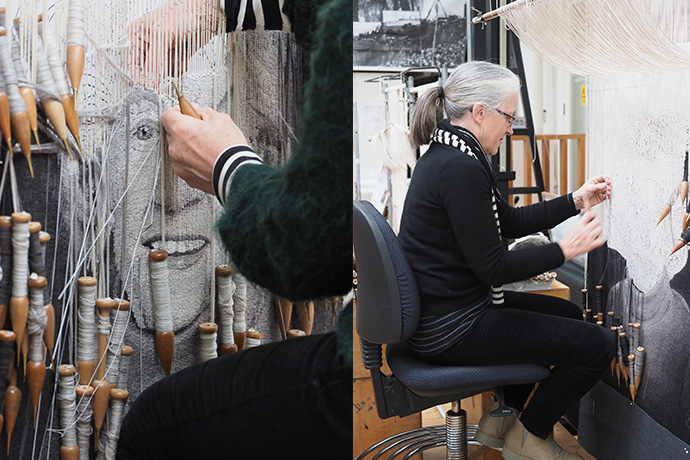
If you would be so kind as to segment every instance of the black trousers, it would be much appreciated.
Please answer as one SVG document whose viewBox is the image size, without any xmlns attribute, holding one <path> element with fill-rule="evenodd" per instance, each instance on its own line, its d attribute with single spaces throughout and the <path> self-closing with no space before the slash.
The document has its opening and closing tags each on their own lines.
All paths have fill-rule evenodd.
<svg viewBox="0 0 690 460">
<path fill-rule="evenodd" d="M 562 299 L 543 295 L 505 291 L 505 301 L 504 305 L 482 313 L 476 319 L 466 337 L 459 343 L 434 358 L 434 362 L 463 365 L 482 365 L 528 363 L 554 366 L 550 376 L 540 383 L 529 403 L 522 413 L 521 421 L 530 432 L 542 438 L 546 438 L 555 424 L 598 380 L 609 366 L 615 352 L 615 343 L 609 331 L 602 327 L 582 320 L 582 313 L 577 305 Z M 521 410 L 535 385 L 527 384 L 503 387 L 507 406 Z"/>
<path fill-rule="evenodd" d="M 186 459 L 269 459 L 290 458 L 311 459 L 334 458 L 346 460 L 352 459 L 352 377 L 350 364 L 345 365 L 336 358 L 335 332 L 267 344 L 217 358 L 175 373 L 151 385 L 135 400 L 123 421 L 117 451 L 117 459 Z"/>
</svg>

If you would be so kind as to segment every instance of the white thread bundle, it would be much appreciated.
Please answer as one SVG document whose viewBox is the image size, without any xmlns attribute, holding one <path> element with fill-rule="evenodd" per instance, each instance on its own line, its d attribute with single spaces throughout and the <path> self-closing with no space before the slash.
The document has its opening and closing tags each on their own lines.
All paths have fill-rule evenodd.
<svg viewBox="0 0 690 460">
<path fill-rule="evenodd" d="M 24 66 L 22 62 L 19 48 L 19 44 L 16 38 L 12 40 L 11 54 L 13 61 L 15 73 L 19 86 L 30 86 L 31 82 L 26 76 L 26 72 Z"/>
<path fill-rule="evenodd" d="M 214 359 L 218 356 L 217 353 L 217 332 L 213 332 L 209 333 L 200 333 L 201 343 L 201 348 L 200 353 L 202 361 Z"/>
<path fill-rule="evenodd" d="M 619 73 L 628 71 L 653 72 L 685 69 L 690 68 L 690 56 L 675 44 L 660 28 L 644 2 L 640 0 L 610 1 L 586 0 L 521 0 L 503 8 L 498 12 L 523 43 L 553 65 L 578 75 L 586 75 L 609 78 Z M 666 4 L 672 2 L 656 2 Z"/>
<path fill-rule="evenodd" d="M 97 352 L 96 347 L 96 324 L 95 315 L 96 293 L 97 284 L 89 285 L 85 285 L 79 284 L 78 291 L 78 340 L 77 359 L 80 361 L 89 361 L 94 360 Z"/>
<path fill-rule="evenodd" d="M 120 358 L 118 367 L 117 388 L 126 389 L 128 380 L 130 359 L 131 355 L 127 355 L 120 353 Z"/>
<path fill-rule="evenodd" d="M 234 273 L 233 277 L 236 287 L 233 297 L 235 306 L 234 309 L 234 315 L 233 330 L 236 332 L 245 332 L 247 328 L 246 323 L 247 293 L 246 279 L 238 273 Z"/>
<path fill-rule="evenodd" d="M 90 460 L 90 437 L 93 431 L 91 424 L 93 413 L 91 404 L 92 398 L 84 395 L 78 398 L 77 412 L 79 418 L 78 418 L 76 427 L 77 431 L 77 441 L 79 448 L 79 460 Z M 91 389 L 88 386 L 86 388 Z"/>
<path fill-rule="evenodd" d="M 151 286 L 153 317 L 154 315 L 154 325 L 157 332 L 168 332 L 173 330 L 172 317 L 170 307 L 170 295 L 169 276 L 167 264 L 167 252 L 166 257 L 161 260 L 157 260 L 149 259 Z"/>
<path fill-rule="evenodd" d="M 29 221 L 25 222 L 13 222 L 12 229 L 12 244 L 13 256 L 12 279 L 12 297 L 24 298 L 28 296 L 28 286 L 27 282 L 29 277 L 28 268 L 29 234 Z"/>
<path fill-rule="evenodd" d="M 68 10 L 68 24 L 66 42 L 67 46 L 86 46 L 85 34 L 84 7 L 83 0 L 70 0 Z"/>
<path fill-rule="evenodd" d="M 35 53 L 37 57 L 36 62 L 36 70 L 37 94 L 40 101 L 44 101 L 48 99 L 54 99 L 61 102 L 59 91 L 49 65 L 42 45 L 40 41 L 36 39 L 35 48 Z"/>
<path fill-rule="evenodd" d="M 77 438 L 75 421 L 76 411 L 75 375 L 60 376 L 58 383 L 58 390 L 57 399 L 59 406 L 59 419 L 62 438 L 62 446 L 69 447 L 77 445 Z"/>
<path fill-rule="evenodd" d="M 27 327 L 26 331 L 29 335 L 30 340 L 29 355 L 29 361 L 41 362 L 43 359 L 43 336 L 48 320 L 46 312 L 44 308 L 44 303 L 43 288 L 30 288 L 30 306 L 27 323 Z M 34 272 L 30 278 L 36 279 L 38 277 Z"/>
<path fill-rule="evenodd" d="M 245 344 L 245 349 L 255 347 L 261 345 L 262 341 L 262 337 L 260 333 L 253 328 L 249 328 L 247 331 L 246 343 Z"/>
<path fill-rule="evenodd" d="M 98 331 L 99 335 L 108 336 L 110 335 L 111 328 L 111 324 L 109 316 L 97 314 L 98 320 Z"/>
<path fill-rule="evenodd" d="M 12 114 L 27 111 L 25 102 L 19 91 L 18 81 L 10 51 L 8 39 L 6 35 L 0 35 L 0 61 L 2 64 L 2 72 L 5 80 L 6 92 L 9 100 L 10 112 Z"/>
<path fill-rule="evenodd" d="M 115 460 L 115 456 L 121 425 L 124 409 L 124 407 L 126 400 L 113 398 L 111 393 L 110 407 L 108 423 L 108 429 L 106 434 L 105 457 L 106 460 Z"/>
<path fill-rule="evenodd" d="M 236 290 L 236 285 L 230 275 L 228 276 L 216 276 L 217 295 L 218 299 L 217 303 L 219 310 L 220 334 L 220 343 L 224 345 L 230 345 L 234 344 L 233 325 L 235 315 L 234 308 L 234 297 Z"/>
<path fill-rule="evenodd" d="M 65 68 L 65 62 L 60 53 L 53 33 L 48 29 L 45 34 L 42 32 L 42 28 L 39 27 L 39 33 L 44 42 L 44 49 L 48 64 L 59 94 L 62 95 L 71 94 L 67 80 Z"/>
<path fill-rule="evenodd" d="M 636 348 L 635 357 L 635 369 L 634 376 L 636 380 L 640 379 L 642 375 L 645 362 L 645 351 L 644 347 L 640 346 Z"/>
<path fill-rule="evenodd" d="M 119 369 L 122 365 L 121 360 L 121 345 L 127 325 L 129 313 L 129 309 L 115 309 L 115 314 L 112 326 L 112 332 L 108 343 L 107 356 L 107 363 L 105 379 L 112 384 L 118 381 Z"/>
</svg>

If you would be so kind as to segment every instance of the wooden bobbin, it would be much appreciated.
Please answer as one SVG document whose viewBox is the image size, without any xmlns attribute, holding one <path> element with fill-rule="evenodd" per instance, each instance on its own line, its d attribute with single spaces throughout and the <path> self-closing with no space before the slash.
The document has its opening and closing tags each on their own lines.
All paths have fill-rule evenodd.
<svg viewBox="0 0 690 460">
<path fill-rule="evenodd" d="M 314 302 L 310 301 L 304 301 L 300 302 L 296 302 L 294 305 L 294 310 L 297 321 L 298 328 L 304 331 L 306 335 L 311 335 L 312 330 L 313 326 L 314 316 Z"/>
<path fill-rule="evenodd" d="M 41 231 L 41 223 L 37 221 L 31 221 L 29 224 L 29 233 L 32 234 Z"/>
<path fill-rule="evenodd" d="M 234 271 L 234 266 L 223 264 L 215 267 L 215 275 L 219 277 L 230 277 Z M 236 343 L 228 344 L 224 344 L 220 343 L 218 347 L 218 351 L 219 355 L 223 355 L 239 351 Z"/>
<path fill-rule="evenodd" d="M 88 385 L 91 381 L 94 375 L 95 371 L 95 359 L 83 361 L 81 360 L 77 360 L 77 367 L 79 374 L 79 385 Z M 78 284 L 81 286 L 96 286 L 98 280 L 94 277 L 88 276 L 83 276 L 78 278 Z"/>
<path fill-rule="evenodd" d="M 4 327 L 6 320 L 8 305 L 0 305 L 0 328 Z M 0 227 L 12 228 L 12 220 L 10 216 L 0 216 Z M 9 276 L 8 274 L 4 274 L 4 276 Z"/>
<path fill-rule="evenodd" d="M 635 355 L 631 353 L 628 356 L 629 366 L 629 370 L 631 377 L 629 383 L 629 389 L 633 404 L 634 404 L 636 395 L 637 389 L 634 382 L 634 365 Z"/>
<path fill-rule="evenodd" d="M 293 307 L 293 302 L 287 299 L 275 295 L 274 300 L 274 304 L 279 327 L 283 338 L 288 338 L 287 333 L 290 328 L 290 323 L 292 315 Z"/>
<path fill-rule="evenodd" d="M 217 332 L 218 330 L 218 326 L 216 323 L 206 322 L 207 323 L 202 323 L 198 326 L 198 330 L 200 334 L 212 334 Z"/>
<path fill-rule="evenodd" d="M 77 142 L 80 151 L 82 151 L 79 135 L 79 121 L 75 106 L 74 97 L 69 93 L 60 95 L 62 102 L 62 108 L 67 126 Z M 38 19 L 38 23 L 42 23 L 42 14 L 39 14 Z"/>
<path fill-rule="evenodd" d="M 26 365 L 26 377 L 33 409 L 33 415 L 34 429 L 36 425 L 36 418 L 38 405 L 45 379 L 46 367 L 42 359 L 41 361 L 29 361 Z M 44 289 L 47 285 L 47 281 L 45 277 L 41 276 L 37 276 L 34 278 L 33 276 L 29 278 L 28 284 L 31 289 Z M 28 338 L 28 334 L 25 334 L 25 342 Z M 25 358 L 28 353 L 28 349 L 24 354 Z M 44 356 L 42 352 L 40 356 Z"/>
<path fill-rule="evenodd" d="M 57 135 L 63 143 L 70 158 L 72 158 L 69 146 L 68 135 L 65 113 L 62 102 L 56 99 L 51 99 L 47 98 L 42 101 L 43 108 Z"/>
<path fill-rule="evenodd" d="M 96 377 L 99 381 L 104 378 L 106 370 L 106 357 L 108 339 L 108 335 L 99 334 L 98 360 L 97 364 Z M 96 300 L 96 307 L 98 310 L 100 317 L 105 318 L 109 320 L 110 310 L 116 307 L 117 303 L 116 299 L 100 298 Z"/>
<path fill-rule="evenodd" d="M 133 347 L 126 345 L 122 345 L 121 350 L 121 355 L 124 356 L 131 356 L 133 352 Z"/>
<path fill-rule="evenodd" d="M 26 158 L 30 169 L 31 177 L 34 177 L 33 169 L 31 161 L 31 125 L 28 112 L 25 110 L 20 112 L 10 113 L 10 121 L 12 133 L 19 143 L 22 152 Z M 0 36 L 3 36 L 7 35 L 6 30 L 0 30 Z"/>
<path fill-rule="evenodd" d="M 42 245 L 43 245 L 47 244 L 50 240 L 51 239 L 51 235 L 48 232 L 44 231 L 40 231 L 39 236 L 39 240 Z"/>
<path fill-rule="evenodd" d="M 94 443 L 94 450 L 98 452 L 98 449 L 100 434 L 108 407 L 112 386 L 107 380 L 103 379 L 104 380 L 95 380 L 91 383 L 94 389 L 92 404 L 93 416 L 92 420 L 95 432 Z"/>
<path fill-rule="evenodd" d="M 50 303 L 46 305 L 45 304 L 44 308 L 47 318 L 47 322 L 43 337 L 43 341 L 48 350 L 51 362 L 51 367 L 53 364 L 53 355 L 55 339 L 55 312 L 52 303 Z"/>
<path fill-rule="evenodd" d="M 304 331 L 297 329 L 290 329 L 287 334 L 288 339 L 292 338 L 305 337 L 306 335 L 305 331 Z"/>
<path fill-rule="evenodd" d="M 78 444 L 73 446 L 60 446 L 60 460 L 79 460 L 79 453 Z M 76 367 L 70 364 L 63 364 L 58 367 L 58 372 L 60 379 L 68 377 L 74 375 L 76 372 Z"/>
<path fill-rule="evenodd" d="M 171 371 L 174 353 L 174 331 L 165 331 L 163 332 L 155 331 L 155 340 L 156 348 L 161 364 L 166 375 L 169 375 Z M 160 249 L 149 251 L 149 260 L 157 262 L 161 262 L 167 259 L 168 255 L 167 251 Z"/>
<path fill-rule="evenodd" d="M 178 87 L 172 79 L 171 81 L 177 94 L 181 113 L 185 115 L 190 116 L 197 119 L 201 118 L 189 101 L 185 98 Z"/>
<path fill-rule="evenodd" d="M 14 342 L 16 338 L 16 334 L 14 332 L 6 330 L 0 330 L 0 341 L 8 343 Z M 4 415 L 0 413 L 0 431 L 2 430 L 4 423 Z M 10 362 L 10 366 L 12 366 L 11 360 Z"/>
<path fill-rule="evenodd" d="M 19 348 L 21 347 L 23 342 L 26 328 L 29 310 L 29 296 L 20 298 L 12 296 L 10 299 L 10 315 L 12 323 L 12 327 L 16 335 L 16 340 Z M 11 214 L 12 224 L 28 224 L 31 220 L 31 215 L 26 212 L 17 212 Z M 20 356 L 18 352 L 17 357 L 17 361 L 19 364 Z"/>
<path fill-rule="evenodd" d="M 40 142 L 38 137 L 37 126 L 37 109 L 36 100 L 33 91 L 30 87 L 24 86 L 20 86 L 19 91 L 26 105 L 30 128 L 34 135 L 35 140 L 40 151 L 41 149 Z"/>
<path fill-rule="evenodd" d="M 79 45 L 71 45 L 67 47 L 66 54 L 66 61 L 67 73 L 74 92 L 74 97 L 75 111 L 76 109 L 76 101 L 83 73 L 85 60 L 85 51 L 83 46 Z"/>
<path fill-rule="evenodd" d="M 7 436 L 7 455 L 9 456 L 11 441 L 11 437 L 14 430 L 21 403 L 22 395 L 21 391 L 17 386 L 17 380 L 16 369 L 12 363 L 14 360 L 14 356 L 11 361 L 9 379 L 10 383 L 5 392 L 4 409 L 4 417 Z"/>
<path fill-rule="evenodd" d="M 230 265 L 223 264 L 223 265 L 216 266 L 215 271 L 216 276 L 224 277 L 228 277 L 232 275 L 234 271 L 234 267 Z"/>
<path fill-rule="evenodd" d="M 644 347 L 640 346 L 639 345 L 636 349 L 636 355 L 639 357 L 637 365 L 641 365 L 642 363 L 640 362 L 643 358 L 645 351 Z M 641 375 L 643 371 L 640 368 L 640 371 L 635 373 L 634 379 L 635 381 L 635 387 L 639 389 L 641 381 Z"/>
<path fill-rule="evenodd" d="M 10 117 L 9 101 L 8 96 L 6 92 L 0 92 L 0 129 L 10 151 L 13 152 L 12 145 L 11 120 Z"/>
</svg>

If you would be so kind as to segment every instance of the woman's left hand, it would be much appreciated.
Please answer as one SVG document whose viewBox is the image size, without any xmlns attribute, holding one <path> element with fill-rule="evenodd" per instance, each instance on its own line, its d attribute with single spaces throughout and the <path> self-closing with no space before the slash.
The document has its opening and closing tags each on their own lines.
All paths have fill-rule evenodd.
<svg viewBox="0 0 690 460">
<path fill-rule="evenodd" d="M 610 199 L 612 187 L 610 178 L 604 175 L 599 175 L 588 180 L 576 191 L 572 195 L 577 210 L 588 209 L 608 199 Z"/>
</svg>

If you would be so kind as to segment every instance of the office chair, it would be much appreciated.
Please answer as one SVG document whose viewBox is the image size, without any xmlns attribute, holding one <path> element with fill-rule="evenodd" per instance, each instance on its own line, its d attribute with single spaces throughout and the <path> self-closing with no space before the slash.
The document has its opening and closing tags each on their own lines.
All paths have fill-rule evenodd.
<svg viewBox="0 0 690 460">
<path fill-rule="evenodd" d="M 511 410 L 503 403 L 501 386 L 536 382 L 545 379 L 550 373 L 548 366 L 534 365 L 449 366 L 431 364 L 421 360 L 407 347 L 406 342 L 417 327 L 421 308 L 419 294 L 413 273 L 394 232 L 382 215 L 368 201 L 354 201 L 353 206 L 353 237 L 357 275 L 356 303 L 357 315 L 356 324 L 364 365 L 371 373 L 378 415 L 382 419 L 396 416 L 403 417 L 437 405 L 451 402 L 451 409 L 446 414 L 446 426 L 421 428 L 389 437 L 369 447 L 357 456 L 356 460 L 372 455 L 371 460 L 383 456 L 388 459 L 400 458 L 406 459 L 424 450 L 446 444 L 446 460 L 468 460 L 468 444 L 481 446 L 473 437 L 478 425 L 467 425 L 465 411 L 461 408 L 460 400 L 489 390 L 496 392 L 500 406 L 492 415 L 509 415 Z M 382 344 L 386 344 L 386 357 L 393 375 L 385 376 L 382 372 Z M 472 458 L 482 453 L 483 448 L 472 453 Z"/>
</svg>

